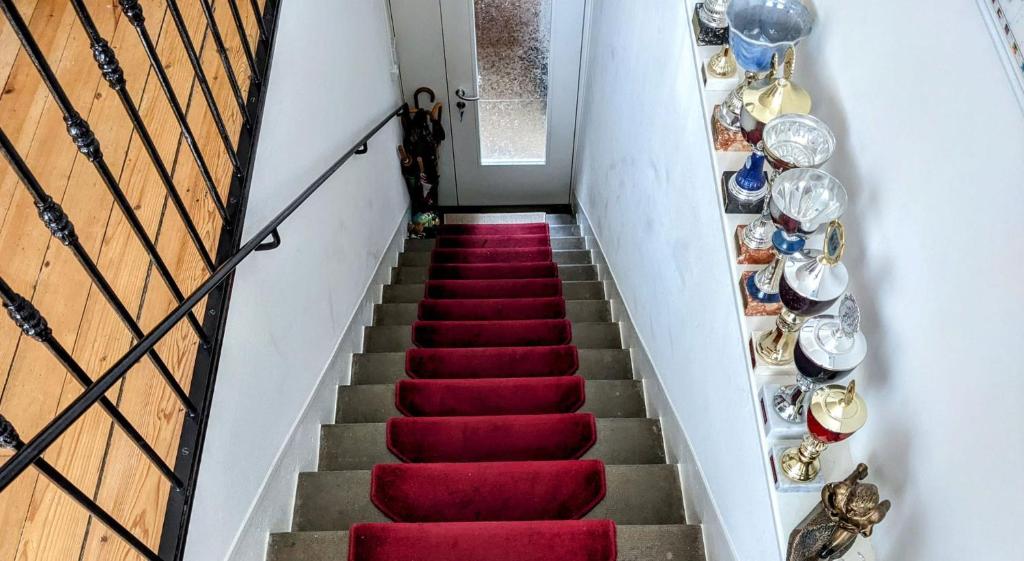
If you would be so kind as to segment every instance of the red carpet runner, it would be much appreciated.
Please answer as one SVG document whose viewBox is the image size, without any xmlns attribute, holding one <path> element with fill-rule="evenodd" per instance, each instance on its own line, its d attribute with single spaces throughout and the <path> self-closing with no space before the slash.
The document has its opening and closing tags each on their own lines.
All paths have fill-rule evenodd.
<svg viewBox="0 0 1024 561">
<path fill-rule="evenodd" d="M 376 465 L 372 472 L 371 501 L 396 524 L 356 524 L 350 531 L 349 561 L 616 561 L 615 524 L 606 520 L 580 521 L 606 494 L 604 463 L 580 459 L 597 441 L 594 415 L 575 413 L 585 402 L 584 380 L 575 374 L 579 363 L 556 266 L 553 261 L 547 224 L 517 225 L 442 225 L 412 335 L 416 347 L 406 353 L 406 379 L 396 383 L 395 404 L 404 417 L 391 419 L 387 425 L 387 447 L 402 463 Z"/>
</svg>

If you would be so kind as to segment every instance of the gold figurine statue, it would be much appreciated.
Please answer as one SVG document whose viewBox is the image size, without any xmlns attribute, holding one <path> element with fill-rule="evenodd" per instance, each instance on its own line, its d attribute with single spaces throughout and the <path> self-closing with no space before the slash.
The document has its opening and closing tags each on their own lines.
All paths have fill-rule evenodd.
<svg viewBox="0 0 1024 561">
<path fill-rule="evenodd" d="M 786 561 L 807 561 L 836 559 L 846 554 L 852 547 L 858 535 L 869 537 L 875 525 L 882 521 L 892 506 L 889 500 L 880 501 L 878 489 L 874 484 L 862 483 L 868 473 L 868 467 L 861 462 L 847 478 L 841 481 L 826 484 L 821 493 L 821 501 L 791 534 Z"/>
</svg>

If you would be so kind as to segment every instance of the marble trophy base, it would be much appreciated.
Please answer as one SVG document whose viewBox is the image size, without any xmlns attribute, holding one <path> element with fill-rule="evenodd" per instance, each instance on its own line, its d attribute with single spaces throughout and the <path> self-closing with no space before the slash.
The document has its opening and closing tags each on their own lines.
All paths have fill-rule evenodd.
<svg viewBox="0 0 1024 561">
<path fill-rule="evenodd" d="M 721 124 L 715 116 L 718 112 L 718 105 L 716 105 L 712 114 L 712 128 L 715 150 L 719 151 L 734 152 L 749 152 L 754 148 L 746 141 L 740 130 L 732 130 Z"/>
<path fill-rule="evenodd" d="M 733 171 L 728 171 L 723 173 L 721 182 L 722 193 L 726 214 L 755 214 L 760 215 L 763 207 L 764 196 L 752 201 L 742 201 L 737 199 L 730 191 L 728 187 L 731 177 L 738 172 Z M 765 180 L 767 183 L 767 174 L 765 174 Z"/>
<path fill-rule="evenodd" d="M 774 252 L 771 246 L 764 249 L 752 249 L 746 246 L 743 242 L 744 233 L 747 227 L 746 225 L 739 225 L 735 232 L 735 239 L 737 250 L 737 264 L 748 265 L 768 265 L 774 258 Z"/>
<path fill-rule="evenodd" d="M 820 493 L 826 482 L 824 475 L 835 471 L 828 448 L 821 454 L 818 459 L 821 468 L 816 478 L 808 482 L 796 482 L 787 477 L 782 470 L 781 463 L 781 457 L 788 449 L 800 446 L 801 440 L 786 440 L 776 442 L 771 449 L 770 456 L 773 477 L 776 489 L 781 493 Z"/>
<path fill-rule="evenodd" d="M 801 439 L 806 432 L 806 423 L 792 423 L 780 417 L 774 408 L 773 403 L 774 396 L 782 386 L 777 384 L 766 384 L 762 387 L 759 399 L 766 437 L 770 440 Z"/>
<path fill-rule="evenodd" d="M 723 45 L 728 42 L 729 31 L 729 27 L 717 28 L 707 26 L 704 22 L 700 20 L 699 13 L 703 3 L 696 3 L 692 18 L 692 23 L 694 31 L 697 37 L 697 44 L 700 46 L 716 46 Z"/>
<path fill-rule="evenodd" d="M 751 277 L 755 275 L 756 271 L 748 271 L 741 274 L 740 289 L 744 305 L 744 312 L 746 316 L 775 316 L 781 313 L 782 309 L 782 302 L 769 303 L 761 302 L 751 297 L 746 289 L 746 285 Z"/>
</svg>

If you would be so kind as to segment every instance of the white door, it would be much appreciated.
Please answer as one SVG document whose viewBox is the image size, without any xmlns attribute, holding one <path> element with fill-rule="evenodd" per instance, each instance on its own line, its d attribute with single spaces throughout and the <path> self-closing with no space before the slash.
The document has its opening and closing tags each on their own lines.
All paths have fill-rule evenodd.
<svg viewBox="0 0 1024 561">
<path fill-rule="evenodd" d="M 449 93 L 458 201 L 459 205 L 529 205 L 569 203 L 585 0 L 441 0 L 446 73 Z"/>
</svg>

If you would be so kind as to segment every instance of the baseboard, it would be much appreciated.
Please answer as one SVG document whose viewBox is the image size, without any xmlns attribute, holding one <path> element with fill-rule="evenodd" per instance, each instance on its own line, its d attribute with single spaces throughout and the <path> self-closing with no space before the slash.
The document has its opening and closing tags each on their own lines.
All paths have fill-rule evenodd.
<svg viewBox="0 0 1024 561">
<path fill-rule="evenodd" d="M 630 349 L 634 378 L 644 381 L 645 397 L 649 417 L 659 419 L 661 425 L 668 462 L 677 464 L 682 485 L 684 507 L 687 523 L 702 525 L 706 558 L 710 561 L 739 561 L 727 533 L 719 511 L 700 466 L 695 457 L 685 430 L 664 388 L 661 377 L 651 360 L 641 336 L 637 332 L 632 321 L 627 304 L 618 291 L 614 274 L 610 265 L 604 257 L 599 237 L 592 227 L 584 209 L 574 200 L 575 217 L 598 269 L 599 278 L 605 286 L 606 298 L 611 302 L 613 320 L 619 323 L 624 348 Z"/>
<path fill-rule="evenodd" d="M 403 248 L 408 218 L 407 212 L 401 219 L 389 244 L 382 254 L 372 277 L 368 281 L 361 299 L 336 347 L 333 355 L 321 374 L 318 383 L 307 399 L 301 415 L 291 429 L 288 439 L 279 451 L 272 467 L 262 485 L 257 498 L 251 506 L 244 525 L 235 537 L 226 561 L 249 561 L 265 559 L 269 533 L 290 531 L 298 473 L 314 471 L 317 466 L 321 425 L 333 423 L 337 399 L 337 386 L 349 384 L 351 375 L 351 355 L 362 350 L 364 327 L 372 324 L 374 307 L 381 300 L 382 286 L 390 282 L 392 267 L 397 265 L 399 254 Z"/>
</svg>

